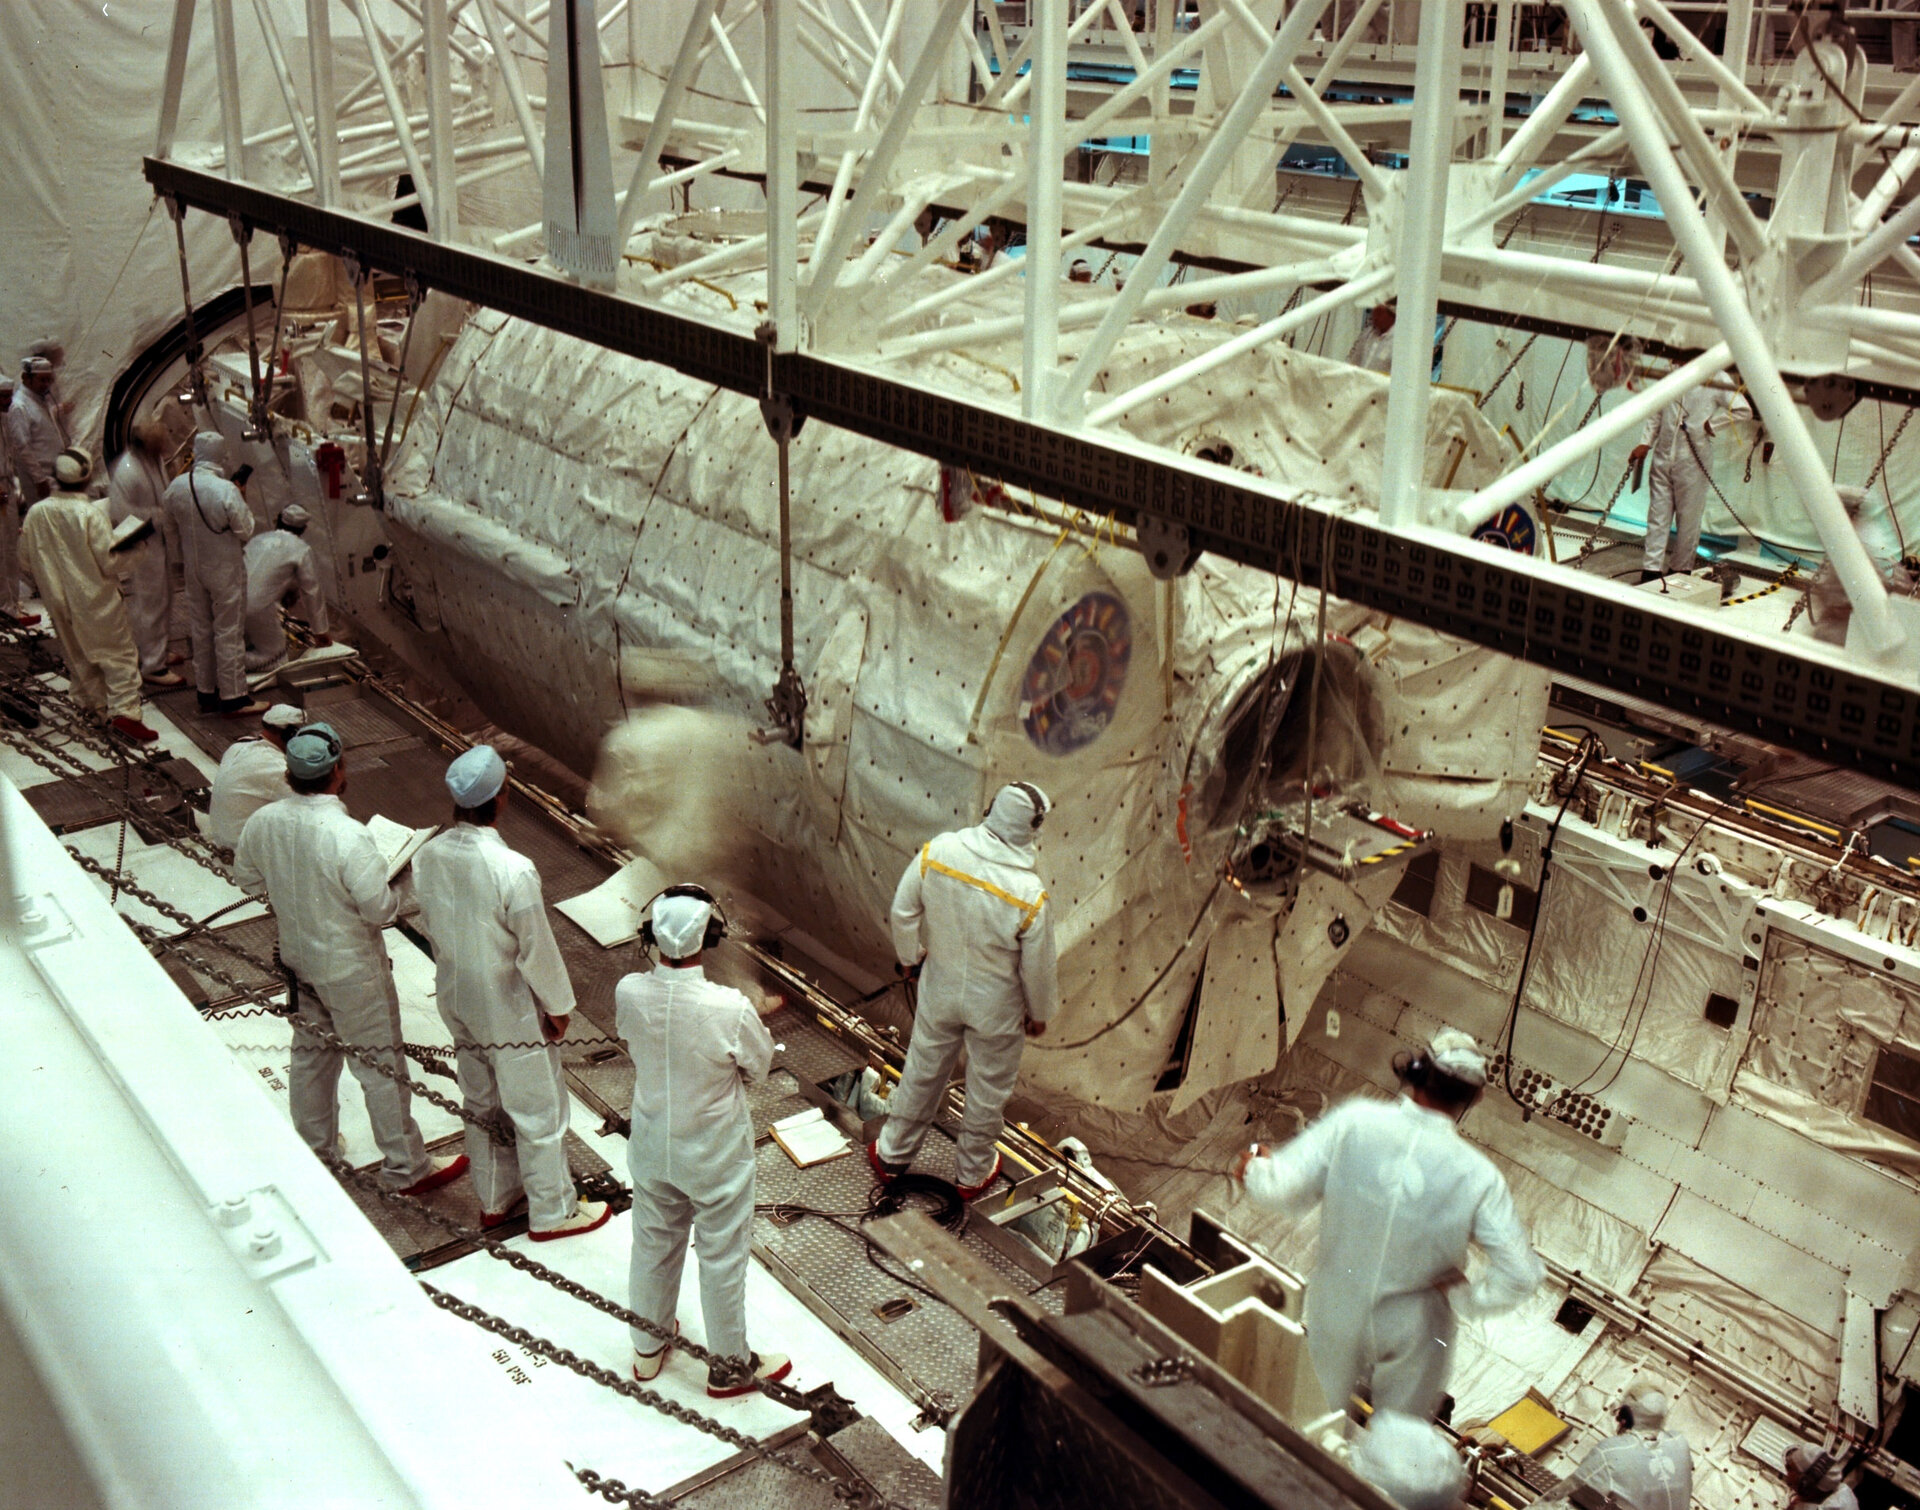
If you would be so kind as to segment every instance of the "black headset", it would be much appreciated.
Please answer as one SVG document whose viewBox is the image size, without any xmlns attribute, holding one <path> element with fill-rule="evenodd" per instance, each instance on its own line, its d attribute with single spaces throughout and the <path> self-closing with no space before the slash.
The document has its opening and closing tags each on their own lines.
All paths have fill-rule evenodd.
<svg viewBox="0 0 1920 1510">
<path fill-rule="evenodd" d="M 294 738 L 310 735 L 321 740 L 328 748 L 332 762 L 337 765 L 343 755 L 344 748 L 341 739 L 330 729 L 321 723 L 302 725 L 289 738 L 289 742 Z"/>
<path fill-rule="evenodd" d="M 1798 1475 L 1791 1475 L 1795 1498 L 1810 1502 L 1820 1501 L 1833 1494 L 1844 1480 L 1845 1474 L 1834 1475 L 1832 1482 L 1828 1481 L 1836 1462 L 1833 1452 L 1822 1449 Z"/>
<path fill-rule="evenodd" d="M 1461 1104 L 1458 1116 L 1462 1116 L 1484 1096 L 1484 1086 L 1474 1087 L 1433 1064 L 1429 1050 L 1424 1048 L 1417 1052 L 1399 1051 L 1392 1057 L 1391 1064 L 1394 1074 L 1400 1082 L 1417 1090 L 1432 1088 L 1443 1081 L 1449 1086 L 1462 1086 L 1472 1091 L 1472 1097 Z"/>
<path fill-rule="evenodd" d="M 1004 783 L 1027 795 L 1034 809 L 1034 816 L 1031 823 L 1031 830 L 1037 833 L 1041 827 L 1049 810 L 1048 801 L 1037 787 L 1025 781 L 1014 780 Z M 992 806 L 991 798 L 986 812 L 990 814 Z"/>
<path fill-rule="evenodd" d="M 705 903 L 712 909 L 698 953 L 713 949 L 730 934 L 730 926 L 716 897 L 704 887 L 692 882 L 667 886 L 648 901 L 639 935 L 639 944 L 650 955 L 658 950 L 652 919 L 654 905 L 663 898 L 690 897 Z"/>
<path fill-rule="evenodd" d="M 1625 1433 L 1634 1429 L 1635 1417 L 1630 1403 L 1624 1402 L 1615 1410 L 1615 1418 L 1617 1426 L 1620 1432 Z"/>
</svg>

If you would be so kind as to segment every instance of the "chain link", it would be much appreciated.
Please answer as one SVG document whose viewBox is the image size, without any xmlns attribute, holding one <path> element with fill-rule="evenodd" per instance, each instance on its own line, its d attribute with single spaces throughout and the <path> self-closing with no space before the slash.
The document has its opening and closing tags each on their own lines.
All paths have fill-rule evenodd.
<svg viewBox="0 0 1920 1510">
<path fill-rule="evenodd" d="M 829 1488 L 839 1501 L 887 1510 L 898 1510 L 891 1502 L 845 1482 L 819 1466 L 803 1463 L 769 1448 L 755 1438 L 586 1359 L 572 1351 L 421 1280 L 421 1286 L 437 1307 L 664 1415 L 734 1447 Z M 588 1489 L 607 1497 L 599 1485 L 619 1483 L 594 1474 Z M 614 1500 L 637 1493 L 622 1484 L 613 1496 Z M 701 1351 L 683 1340 L 678 1345 L 691 1353 Z M 659 1500 L 643 1499 L 638 1504 L 662 1504 Z M 773 1394 L 760 1380 L 763 1392 Z"/>
</svg>

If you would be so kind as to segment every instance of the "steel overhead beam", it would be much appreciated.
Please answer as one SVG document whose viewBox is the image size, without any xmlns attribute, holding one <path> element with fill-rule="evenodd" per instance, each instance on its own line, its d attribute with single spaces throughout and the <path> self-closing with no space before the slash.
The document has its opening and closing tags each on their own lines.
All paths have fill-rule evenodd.
<svg viewBox="0 0 1920 1510">
<path fill-rule="evenodd" d="M 1144 516 L 1184 525 L 1200 549 L 1329 589 L 1343 597 L 1555 671 L 1920 789 L 1920 691 L 1860 670 L 1814 642 L 1759 643 L 1716 628 L 1710 615 L 1669 605 L 1658 598 L 1428 530 L 1397 533 L 1281 497 L 1221 469 L 1200 468 L 1124 435 L 1056 430 L 944 391 L 800 352 L 770 354 L 752 336 L 575 284 L 519 263 L 149 157 L 144 174 L 158 193 L 314 249 L 353 254 L 369 267 L 414 274 L 424 285 L 751 397 L 760 397 L 767 379 L 817 421 L 984 474 L 1129 524 Z"/>
</svg>

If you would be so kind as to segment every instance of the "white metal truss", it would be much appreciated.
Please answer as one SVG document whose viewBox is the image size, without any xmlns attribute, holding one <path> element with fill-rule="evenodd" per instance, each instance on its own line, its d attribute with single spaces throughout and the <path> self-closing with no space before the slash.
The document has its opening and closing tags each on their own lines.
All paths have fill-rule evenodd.
<svg viewBox="0 0 1920 1510">
<path fill-rule="evenodd" d="M 908 358 L 1019 342 L 1018 417 L 1037 432 L 1142 452 L 1120 421 L 1154 399 L 1343 307 L 1399 298 L 1382 491 L 1359 520 L 1408 545 L 1435 546 L 1537 490 L 1688 388 L 1732 371 L 1749 395 L 1856 612 L 1854 673 L 1905 689 L 1920 687 L 1920 636 L 1909 636 L 1846 516 L 1799 407 L 1799 385 L 1833 376 L 1899 401 L 1920 397 L 1920 195 L 1920 81 L 1866 61 L 1847 12 L 1796 12 L 1789 23 L 1745 0 L 1675 6 L 1660 0 L 1568 0 L 1560 7 L 1440 0 L 685 0 L 666 6 L 570 2 L 627 68 L 620 135 L 631 152 L 614 238 L 625 249 L 652 195 L 726 178 L 763 187 L 767 228 L 674 267 L 625 269 L 618 296 L 652 308 L 679 284 L 764 267 L 771 347 L 906 380 Z M 293 200 L 382 221 L 417 197 L 436 241 L 509 254 L 535 248 L 543 227 L 461 225 L 460 190 L 497 174 L 558 172 L 537 77 L 552 62 L 548 5 L 514 0 L 386 0 L 411 26 L 383 30 L 373 0 L 304 0 L 312 58 L 303 102 L 268 0 L 254 4 L 289 117 L 268 127 L 238 119 L 232 0 L 208 0 L 212 25 L 195 29 L 196 0 L 177 0 L 156 156 L 169 158 L 189 47 L 212 45 L 221 65 L 225 170 Z M 1673 360 L 1596 420 L 1464 498 L 1422 487 L 1431 333 L 1441 306 L 1494 320 L 1544 306 L 1556 329 L 1636 342 Z M 1644 179 L 1661 207 L 1613 261 L 1516 231 L 1541 194 L 1577 173 Z M 1130 387 L 1103 387 L 1109 359 L 1129 329 L 1187 305 L 1273 290 L 1299 292 L 1284 311 Z M 1025 252 L 943 285 L 919 278 L 982 227 L 1024 227 Z M 1067 173 L 1084 146 L 1118 136 L 1151 142 L 1139 181 L 1079 182 Z M 1298 143 L 1330 148 L 1350 174 L 1276 189 L 1276 168 Z M 1123 287 L 1062 282 L 1061 267 L 1090 246 L 1132 257 Z M 1514 556 L 1508 570 L 1619 604 L 1629 597 L 1544 560 Z M 1024 276 L 1018 314 L 961 318 L 970 295 Z M 366 43 L 369 69 L 340 69 L 326 39 L 350 31 Z M 642 23 L 657 41 L 664 10 L 682 21 L 675 47 L 638 56 Z M 1814 668 L 1848 664 L 1801 640 L 1768 646 Z M 1639 606 L 1658 619 L 1711 628 L 1682 608 Z M 744 334 L 762 317 L 746 307 L 714 324 Z M 1680 59 L 1658 57 L 1650 28 L 1678 43 Z M 399 171 L 417 186 L 406 200 L 384 193 Z M 1189 459 L 1159 451 L 1155 465 L 1192 469 Z"/>
</svg>

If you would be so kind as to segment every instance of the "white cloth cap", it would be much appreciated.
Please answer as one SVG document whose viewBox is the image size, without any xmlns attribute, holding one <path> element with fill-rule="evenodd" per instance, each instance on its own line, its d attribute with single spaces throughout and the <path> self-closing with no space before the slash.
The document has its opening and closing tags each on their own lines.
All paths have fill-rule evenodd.
<svg viewBox="0 0 1920 1510">
<path fill-rule="evenodd" d="M 44 356 L 29 356 L 23 361 L 22 370 L 24 375 L 51 375 L 55 370 L 53 363 Z"/>
<path fill-rule="evenodd" d="M 0 392 L 9 393 L 13 393 L 16 389 L 16 383 L 13 378 L 6 376 L 0 376 Z"/>
<path fill-rule="evenodd" d="M 294 706 L 282 703 L 271 706 L 262 717 L 263 725 L 277 729 L 296 730 L 304 725 L 305 721 L 303 712 Z"/>
<path fill-rule="evenodd" d="M 284 526 L 295 528 L 303 528 L 310 524 L 311 518 L 309 511 L 299 504 L 289 504 L 280 511 L 279 522 Z"/>
<path fill-rule="evenodd" d="M 1405 1510 L 1448 1510 L 1458 1502 L 1468 1480 L 1464 1466 L 1439 1428 L 1399 1411 L 1379 1410 L 1352 1453 L 1353 1469 Z"/>
<path fill-rule="evenodd" d="M 1044 792 L 1029 783 L 1011 783 L 1002 787 L 996 795 L 984 823 L 989 832 L 1015 848 L 1023 849 L 1032 845 L 1041 823 L 1052 805 Z"/>
<path fill-rule="evenodd" d="M 193 457 L 196 465 L 207 464 L 219 467 L 223 466 L 226 452 L 226 440 L 218 431 L 202 431 L 195 434 L 193 441 Z"/>
<path fill-rule="evenodd" d="M 669 959 L 679 960 L 701 951 L 706 928 L 713 912 L 712 905 L 697 896 L 662 896 L 653 903 L 652 921 L 655 940 L 664 956 Z"/>
<path fill-rule="evenodd" d="M 1634 1391 L 1625 1402 L 1633 1414 L 1633 1428 L 1637 1430 L 1649 1430 L 1663 1427 L 1669 1414 L 1670 1404 L 1667 1396 L 1657 1389 L 1647 1388 Z"/>
<path fill-rule="evenodd" d="M 77 448 L 69 448 L 59 453 L 54 462 L 54 473 L 57 481 L 68 486 L 75 486 L 86 482 L 92 473 L 92 462 L 87 453 Z"/>
<path fill-rule="evenodd" d="M 499 795 L 506 782 L 506 766 L 499 754 L 489 745 L 476 745 L 450 763 L 445 776 L 446 785 L 456 805 L 463 808 L 475 808 Z"/>
<path fill-rule="evenodd" d="M 1478 1087 L 1485 1086 L 1487 1079 L 1487 1064 L 1485 1055 L 1470 1035 L 1458 1029 L 1448 1028 L 1438 1031 L 1428 1043 L 1428 1060 L 1434 1068 L 1468 1085 Z"/>
</svg>

